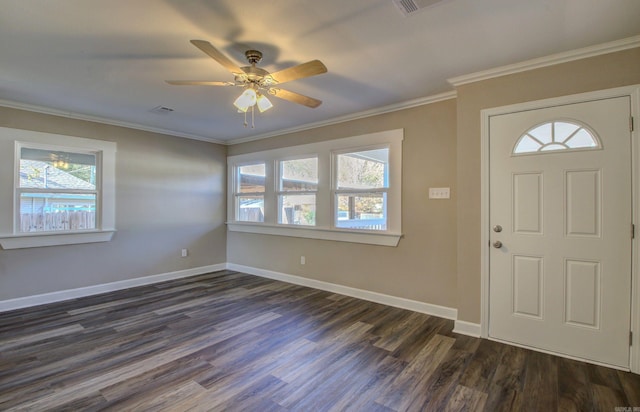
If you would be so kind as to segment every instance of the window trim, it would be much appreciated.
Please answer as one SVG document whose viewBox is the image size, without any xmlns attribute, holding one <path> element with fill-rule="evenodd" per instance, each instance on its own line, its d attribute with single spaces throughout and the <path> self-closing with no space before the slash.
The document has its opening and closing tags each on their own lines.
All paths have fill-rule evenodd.
<svg viewBox="0 0 640 412">
<path fill-rule="evenodd" d="M 227 226 L 229 231 L 236 232 L 286 236 L 387 246 L 397 246 L 402 235 L 401 226 L 402 141 L 404 137 L 404 129 L 394 129 L 385 131 L 344 138 L 232 156 L 228 156 L 228 188 L 235 188 L 234 170 L 239 165 L 262 161 L 266 163 L 265 221 L 261 223 L 235 221 L 234 196 L 228 196 L 228 205 Z M 389 172 L 387 216 L 387 230 L 382 231 L 336 228 L 334 220 L 336 207 L 334 203 L 333 195 L 335 168 L 333 157 L 334 152 L 343 152 L 358 151 L 376 146 L 381 147 L 389 147 Z M 267 214 L 267 210 L 273 210 L 277 207 L 278 161 L 317 155 L 318 159 L 318 188 L 316 200 L 316 226 L 302 226 L 277 223 L 277 213 Z"/>
<path fill-rule="evenodd" d="M 0 186 L 0 193 L 7 198 L 7 210 L 11 210 L 10 218 L 3 217 L 0 221 L 0 246 L 4 249 L 12 249 L 90 243 L 110 241 L 115 233 L 115 169 L 116 143 L 106 141 L 9 128 L 0 127 L 0 147 L 4 148 L 13 147 L 4 155 L 0 154 L 12 167 L 12 183 Z M 96 230 L 90 230 L 34 232 L 25 233 L 19 231 L 19 219 L 17 215 L 19 208 L 19 180 L 20 150 L 23 147 L 39 148 L 49 150 L 76 152 L 90 152 L 96 154 L 96 166 L 100 168 L 99 179 L 96 183 L 96 189 L 98 193 L 96 201 Z M 14 161 L 9 161 L 8 156 L 12 156 Z"/>
</svg>

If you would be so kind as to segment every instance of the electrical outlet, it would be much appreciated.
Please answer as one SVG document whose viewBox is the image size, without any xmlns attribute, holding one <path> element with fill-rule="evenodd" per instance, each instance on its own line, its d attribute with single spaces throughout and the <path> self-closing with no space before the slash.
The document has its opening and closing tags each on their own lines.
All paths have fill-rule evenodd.
<svg viewBox="0 0 640 412">
<path fill-rule="evenodd" d="M 182 249 L 181 252 L 181 257 L 183 257 L 183 258 L 188 256 L 188 249 Z"/>
<path fill-rule="evenodd" d="M 447 188 L 429 188 L 429 198 L 432 199 L 449 199 L 450 197 L 450 188 L 446 187 Z"/>
<path fill-rule="evenodd" d="M 301 265 L 305 265 L 306 264 L 306 260 L 305 256 L 301 256 L 300 259 L 300 263 Z"/>
</svg>

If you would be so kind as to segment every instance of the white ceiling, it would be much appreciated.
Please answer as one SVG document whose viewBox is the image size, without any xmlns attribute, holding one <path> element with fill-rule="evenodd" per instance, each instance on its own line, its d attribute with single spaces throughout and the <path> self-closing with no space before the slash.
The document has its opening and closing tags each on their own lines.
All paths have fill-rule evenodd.
<svg viewBox="0 0 640 412">
<path fill-rule="evenodd" d="M 391 0 L 108 0 L 0 0 L 0 105 L 51 109 L 77 117 L 92 118 L 211 141 L 243 140 L 392 105 L 452 90 L 447 79 L 491 68 L 638 35 L 640 31 L 640 0 L 446 0 L 405 18 Z M 261 50 L 265 56 L 259 66 L 272 72 L 318 58 L 329 68 L 326 74 L 287 83 L 285 89 L 323 100 L 323 104 L 315 110 L 273 97 L 274 109 L 256 116 L 254 129 L 243 127 L 243 117 L 231 106 L 240 89 L 231 87 L 170 86 L 164 80 L 234 80 L 229 72 L 188 42 L 192 39 L 207 40 L 241 66 L 245 66 L 244 51 L 251 48 Z M 149 111 L 159 105 L 175 110 L 167 115 Z"/>
</svg>

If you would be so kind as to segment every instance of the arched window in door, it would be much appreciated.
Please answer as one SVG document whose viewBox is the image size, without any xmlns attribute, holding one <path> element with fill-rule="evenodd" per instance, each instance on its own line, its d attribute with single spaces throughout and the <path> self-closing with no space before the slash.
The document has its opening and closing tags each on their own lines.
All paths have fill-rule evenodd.
<svg viewBox="0 0 640 412">
<path fill-rule="evenodd" d="M 533 127 L 523 134 L 518 140 L 513 150 L 514 155 L 530 154 L 541 152 L 569 150 L 570 151 L 578 150 L 601 149 L 602 145 L 596 135 L 586 126 L 573 121 L 561 120 L 557 120 L 541 124 Z"/>
</svg>

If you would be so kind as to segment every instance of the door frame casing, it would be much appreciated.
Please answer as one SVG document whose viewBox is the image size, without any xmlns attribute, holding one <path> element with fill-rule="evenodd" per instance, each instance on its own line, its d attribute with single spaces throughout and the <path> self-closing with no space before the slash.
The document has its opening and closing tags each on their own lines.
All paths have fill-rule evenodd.
<svg viewBox="0 0 640 412">
<path fill-rule="evenodd" d="M 489 256 L 490 248 L 489 163 L 490 118 L 493 116 L 546 108 L 609 98 L 629 96 L 631 103 L 631 114 L 635 120 L 634 129 L 631 133 L 632 161 L 632 224 L 637 225 L 640 220 L 639 200 L 638 196 L 640 192 L 640 170 L 638 164 L 640 157 L 640 145 L 638 141 L 640 137 L 640 85 L 628 86 L 521 103 L 485 109 L 481 110 L 481 316 L 480 333 L 482 338 L 489 338 L 489 286 L 490 260 Z M 630 349 L 630 361 L 629 370 L 640 375 L 640 285 L 638 265 L 638 239 L 640 231 L 632 241 L 631 306 L 631 323 L 630 328 L 633 335 L 632 345 Z"/>
</svg>

